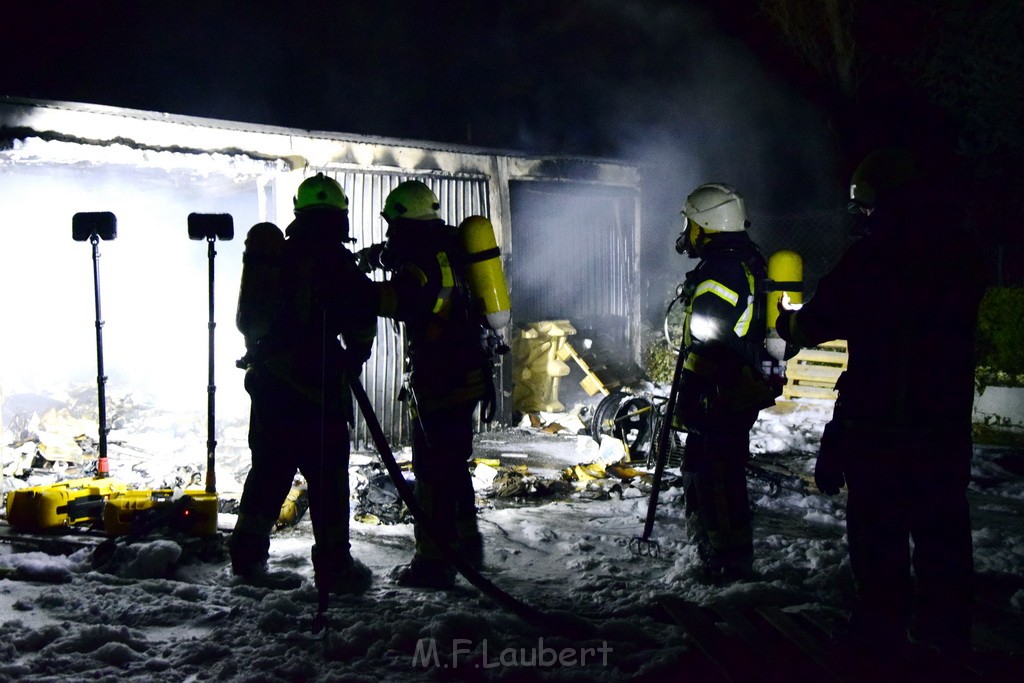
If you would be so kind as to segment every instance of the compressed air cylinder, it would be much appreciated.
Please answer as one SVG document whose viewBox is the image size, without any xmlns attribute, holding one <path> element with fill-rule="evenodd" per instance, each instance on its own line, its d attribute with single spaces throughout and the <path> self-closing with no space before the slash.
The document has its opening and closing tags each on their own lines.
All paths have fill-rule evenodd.
<svg viewBox="0 0 1024 683">
<path fill-rule="evenodd" d="M 260 338 L 268 332 L 279 307 L 280 261 L 285 242 L 284 233 L 273 223 L 258 223 L 249 230 L 246 237 L 238 303 L 236 313 L 236 327 L 248 340 Z"/>
<path fill-rule="evenodd" d="M 776 327 L 778 316 L 778 304 L 785 293 L 791 304 L 798 305 L 802 303 L 803 274 L 802 259 L 794 250 L 780 250 L 770 255 L 767 265 L 768 284 L 767 299 L 767 324 L 766 349 L 773 358 L 781 361 L 785 356 L 786 344 L 779 336 Z"/>
<path fill-rule="evenodd" d="M 508 290 L 500 258 L 500 250 L 497 245 L 492 224 L 488 219 L 482 216 L 469 216 L 458 226 L 458 235 L 466 255 L 467 273 L 468 284 L 491 328 L 497 330 L 505 327 L 510 321 L 510 303 Z"/>
<path fill-rule="evenodd" d="M 768 277 L 770 282 L 767 294 L 767 325 L 770 330 L 775 328 L 778 315 L 778 304 L 784 293 L 788 295 L 789 301 L 794 304 L 802 304 L 803 272 L 802 259 L 796 252 L 789 250 L 782 250 L 774 253 L 769 257 L 767 265 Z"/>
</svg>

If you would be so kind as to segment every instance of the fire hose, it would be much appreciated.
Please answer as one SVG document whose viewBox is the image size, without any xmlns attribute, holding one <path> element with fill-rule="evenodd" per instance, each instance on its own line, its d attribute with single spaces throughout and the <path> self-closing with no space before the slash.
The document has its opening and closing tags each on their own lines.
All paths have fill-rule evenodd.
<svg viewBox="0 0 1024 683">
<path fill-rule="evenodd" d="M 471 565 L 448 543 L 439 543 L 436 539 L 441 538 L 432 520 L 423 510 L 405 479 L 390 447 L 359 377 L 352 377 L 351 389 L 365 421 L 370 435 L 401 498 L 419 525 L 449 563 L 472 585 L 503 608 L 514 614 L 533 627 L 575 639 L 590 637 L 595 631 L 592 623 L 582 618 L 563 612 L 544 612 L 516 598 L 494 584 Z"/>
</svg>

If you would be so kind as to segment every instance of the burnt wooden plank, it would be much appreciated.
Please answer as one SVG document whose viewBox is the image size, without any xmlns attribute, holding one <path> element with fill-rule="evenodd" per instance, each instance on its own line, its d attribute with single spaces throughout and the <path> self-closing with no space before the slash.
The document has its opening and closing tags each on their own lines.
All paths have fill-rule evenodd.
<svg viewBox="0 0 1024 683">
<path fill-rule="evenodd" d="M 728 626 L 741 638 L 746 642 L 755 653 L 764 660 L 765 664 L 772 667 L 784 666 L 785 662 L 779 650 L 773 647 L 764 634 L 740 609 L 732 607 L 719 607 L 715 610 L 725 621 Z"/>
<path fill-rule="evenodd" d="M 763 680 L 764 676 L 759 673 L 758 658 L 740 638 L 726 634 L 718 626 L 711 613 L 698 605 L 676 598 L 664 598 L 660 604 L 676 623 L 681 626 L 694 641 L 700 651 L 718 668 L 725 680 L 739 682 Z"/>
<path fill-rule="evenodd" d="M 762 618 L 786 640 L 795 647 L 805 661 L 805 666 L 813 670 L 816 679 L 820 679 L 840 681 L 845 680 L 843 673 L 835 664 L 834 659 L 830 658 L 827 651 L 826 643 L 809 632 L 780 608 L 772 606 L 761 606 L 754 611 Z"/>
</svg>

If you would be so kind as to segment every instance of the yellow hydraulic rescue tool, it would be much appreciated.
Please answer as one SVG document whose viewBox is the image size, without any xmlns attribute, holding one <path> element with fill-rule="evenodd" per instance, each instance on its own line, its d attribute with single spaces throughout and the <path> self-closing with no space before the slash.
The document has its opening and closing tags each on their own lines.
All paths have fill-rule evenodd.
<svg viewBox="0 0 1024 683">
<path fill-rule="evenodd" d="M 14 530 L 30 533 L 38 533 L 67 527 L 87 525 L 92 526 L 102 521 L 105 503 L 113 493 L 127 491 L 127 485 L 108 478 L 98 477 L 73 479 L 53 484 L 29 487 L 12 491 L 7 495 L 6 508 L 7 522 Z"/>
<path fill-rule="evenodd" d="M 141 536 L 158 528 L 168 527 L 173 530 L 195 536 L 210 536 L 217 533 L 218 495 L 214 492 L 209 492 L 202 489 L 190 490 L 159 489 L 155 490 L 126 490 L 113 492 L 103 507 L 102 519 L 103 529 L 106 534 L 113 537 L 130 535 Z"/>
</svg>

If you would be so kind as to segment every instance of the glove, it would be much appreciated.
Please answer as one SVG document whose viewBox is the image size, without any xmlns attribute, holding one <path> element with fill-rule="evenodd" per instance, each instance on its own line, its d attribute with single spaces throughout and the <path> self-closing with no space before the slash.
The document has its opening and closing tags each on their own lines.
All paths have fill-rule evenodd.
<svg viewBox="0 0 1024 683">
<path fill-rule="evenodd" d="M 695 434 L 700 434 L 712 425 L 711 409 L 712 397 L 711 393 L 712 387 L 708 386 L 695 376 L 687 378 L 679 392 L 675 413 L 672 419 L 672 427 L 677 430 Z"/>
<path fill-rule="evenodd" d="M 381 255 L 384 249 L 384 243 L 378 243 L 360 250 L 355 253 L 358 268 L 365 273 L 369 273 L 376 269 L 382 269 L 381 259 Z"/>
<path fill-rule="evenodd" d="M 341 363 L 343 371 L 350 378 L 360 378 L 366 358 L 369 354 L 362 354 L 357 349 L 347 348 L 343 350 Z"/>
<path fill-rule="evenodd" d="M 827 495 L 837 495 L 845 482 L 843 471 L 834 458 L 824 458 L 819 455 L 815 467 L 814 478 L 815 484 L 819 490 Z"/>
<path fill-rule="evenodd" d="M 843 465 L 836 434 L 838 427 L 837 422 L 830 422 L 825 428 L 822 438 L 819 453 L 816 461 L 814 474 L 815 484 L 819 491 L 828 495 L 837 495 L 845 482 L 843 471 Z"/>
</svg>

